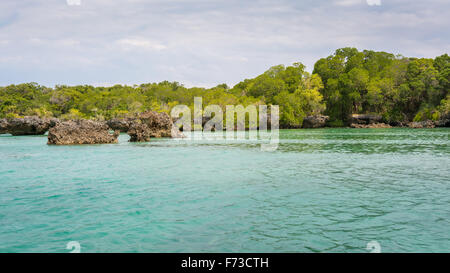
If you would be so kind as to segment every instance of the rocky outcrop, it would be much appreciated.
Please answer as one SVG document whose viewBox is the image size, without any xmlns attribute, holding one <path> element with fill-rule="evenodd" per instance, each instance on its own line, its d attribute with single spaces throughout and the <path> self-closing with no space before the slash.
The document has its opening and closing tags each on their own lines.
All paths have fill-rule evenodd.
<svg viewBox="0 0 450 273">
<path fill-rule="evenodd" d="M 393 127 L 388 124 L 382 123 L 361 124 L 357 124 L 353 123 L 349 126 L 352 128 L 391 128 Z"/>
<path fill-rule="evenodd" d="M 320 128 L 325 127 L 326 123 L 329 119 L 329 117 L 327 116 L 319 115 L 315 115 L 313 116 L 309 116 L 303 119 L 303 128 Z"/>
<path fill-rule="evenodd" d="M 133 119 L 131 118 L 126 118 L 122 119 L 116 118 L 107 121 L 107 125 L 112 129 L 114 130 L 118 130 L 125 133 L 128 132 L 133 121 Z"/>
<path fill-rule="evenodd" d="M 149 127 L 146 124 L 138 122 L 134 122 L 130 127 L 128 133 L 130 137 L 130 142 L 149 142 L 151 137 L 151 131 Z"/>
<path fill-rule="evenodd" d="M 428 120 L 426 121 L 416 122 L 412 122 L 408 123 L 408 127 L 411 128 L 435 128 L 435 122 L 431 121 L 432 120 Z"/>
<path fill-rule="evenodd" d="M 444 115 L 446 116 L 442 116 L 439 120 L 434 121 L 432 120 L 428 120 L 417 122 L 410 122 L 406 125 L 410 128 L 426 128 L 445 127 L 450 127 L 450 116 L 448 115 Z"/>
<path fill-rule="evenodd" d="M 7 127 L 8 125 L 8 121 L 5 119 L 0 119 L 0 134 L 4 134 L 8 133 Z"/>
<path fill-rule="evenodd" d="M 149 141 L 151 137 L 159 138 L 164 137 L 168 137 L 179 138 L 184 136 L 173 124 L 172 120 L 167 113 L 160 113 L 152 111 L 148 111 L 143 113 L 142 113 L 135 119 L 131 121 L 128 132 L 130 136 L 130 142 L 145 142 Z"/>
<path fill-rule="evenodd" d="M 381 123 L 382 119 L 382 116 L 378 115 L 368 114 L 354 114 L 351 116 L 350 123 L 353 124 L 364 124 Z"/>
<path fill-rule="evenodd" d="M 105 123 L 88 120 L 78 120 L 76 121 L 68 121 L 62 122 L 57 125 L 49 130 L 48 139 L 48 144 L 53 145 L 63 145 L 86 144 L 93 144 L 114 143 L 118 143 L 118 137 L 121 132 L 117 130 L 112 133 L 111 134 L 109 126 Z"/>
<path fill-rule="evenodd" d="M 171 131 L 173 124 L 171 119 L 168 114 L 164 113 L 160 113 L 153 111 L 149 111 L 142 113 L 138 116 L 137 121 L 143 124 L 147 125 L 149 132 L 150 136 L 155 138 L 166 137 L 171 137 Z"/>
<path fill-rule="evenodd" d="M 436 127 L 450 127 L 450 119 L 441 119 L 439 120 L 434 122 Z"/>
<path fill-rule="evenodd" d="M 408 127 L 408 122 L 406 121 L 390 121 L 389 124 L 390 126 L 395 127 Z"/>
<path fill-rule="evenodd" d="M 14 136 L 27 135 L 42 135 L 46 133 L 49 129 L 59 123 L 59 120 L 52 118 L 53 119 L 42 118 L 35 116 L 27 116 L 22 118 L 4 119 L 0 120 L 0 133 L 8 133 Z"/>
</svg>

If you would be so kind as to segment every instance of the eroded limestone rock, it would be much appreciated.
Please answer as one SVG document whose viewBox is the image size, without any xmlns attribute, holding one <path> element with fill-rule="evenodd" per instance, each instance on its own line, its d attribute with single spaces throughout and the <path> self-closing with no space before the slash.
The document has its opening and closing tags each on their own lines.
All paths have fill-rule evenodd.
<svg viewBox="0 0 450 273">
<path fill-rule="evenodd" d="M 166 137 L 172 137 L 176 138 L 183 137 L 183 135 L 173 124 L 172 120 L 167 113 L 160 113 L 152 111 L 148 111 L 143 113 L 142 113 L 135 119 L 131 121 L 128 133 L 130 136 L 130 142 L 145 142 L 150 141 L 151 137 L 157 138 Z"/>
<path fill-rule="evenodd" d="M 316 115 L 312 116 L 309 116 L 303 119 L 303 128 L 320 128 L 325 127 L 326 123 L 329 119 L 329 117 L 328 116 L 320 115 Z"/>
<path fill-rule="evenodd" d="M 59 123 L 59 119 L 50 118 L 52 119 L 45 118 L 41 118 L 37 116 L 28 116 L 21 118 L 3 119 L 0 123 L 0 132 L 5 133 L 9 133 L 15 136 L 26 135 L 42 135 L 46 133 L 49 129 Z"/>
<path fill-rule="evenodd" d="M 89 120 L 77 120 L 75 121 L 68 121 L 62 122 L 49 130 L 48 139 L 48 144 L 59 145 L 91 144 L 117 143 L 120 132 L 118 129 L 112 133 L 110 127 L 106 123 Z"/>
</svg>

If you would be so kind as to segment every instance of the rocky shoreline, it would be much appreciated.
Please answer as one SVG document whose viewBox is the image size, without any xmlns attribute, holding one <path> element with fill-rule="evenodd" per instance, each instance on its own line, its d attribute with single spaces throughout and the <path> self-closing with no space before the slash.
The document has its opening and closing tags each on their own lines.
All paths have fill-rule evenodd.
<svg viewBox="0 0 450 273">
<path fill-rule="evenodd" d="M 0 119 L 0 134 L 4 134 L 8 133 L 14 136 L 29 135 L 44 135 L 48 130 L 48 144 L 53 145 L 91 144 L 116 143 L 120 132 L 127 133 L 130 137 L 130 142 L 148 142 L 152 138 L 170 137 L 181 138 L 185 136 L 175 127 L 171 118 L 165 113 L 160 113 L 152 111 L 148 111 L 138 115 L 134 118 L 116 119 L 105 121 L 81 120 L 70 120 L 64 121 L 53 118 L 40 118 L 36 116 L 30 116 L 22 118 L 4 119 Z M 396 128 L 400 127 L 421 128 L 450 127 L 450 117 L 435 121 L 428 120 L 419 122 L 389 123 L 383 122 L 382 116 L 374 115 L 357 115 L 351 116 L 349 128 Z M 306 117 L 301 128 L 325 128 L 329 120 L 329 116 L 317 115 Z"/>
<path fill-rule="evenodd" d="M 40 118 L 36 116 L 31 116 L 22 118 L 4 119 L 0 119 L 0 134 L 10 134 L 14 136 L 35 135 L 44 135 L 48 130 L 48 145 L 54 145 L 96 144 L 116 143 L 120 132 L 125 132 L 130 135 L 130 142 L 148 142 L 152 138 L 170 137 L 181 138 L 185 136 L 176 129 L 170 117 L 165 113 L 160 113 L 152 111 L 148 111 L 138 115 L 136 118 L 131 119 L 103 121 L 85 120 L 64 120 Z"/>
<path fill-rule="evenodd" d="M 450 127 L 450 116 L 443 117 L 442 119 L 435 121 L 429 120 L 417 122 L 387 122 L 380 115 L 368 114 L 353 114 L 350 118 L 348 126 L 343 126 L 343 128 L 347 127 L 348 128 L 431 128 L 446 127 Z M 317 128 L 325 128 L 329 127 L 328 123 L 330 119 L 328 116 L 320 115 L 313 116 L 309 116 L 304 118 L 302 126 L 296 127 L 280 127 L 280 129 Z"/>
</svg>

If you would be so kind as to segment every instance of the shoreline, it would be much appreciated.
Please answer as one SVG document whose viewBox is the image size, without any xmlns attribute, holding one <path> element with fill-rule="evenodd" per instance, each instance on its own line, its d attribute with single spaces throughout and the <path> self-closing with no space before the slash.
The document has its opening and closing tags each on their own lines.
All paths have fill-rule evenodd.
<svg viewBox="0 0 450 273">
<path fill-rule="evenodd" d="M 182 129 L 175 126 L 172 118 L 165 112 L 160 113 L 152 111 L 140 113 L 134 118 L 113 119 L 105 121 L 99 121 L 87 119 L 65 120 L 60 120 L 56 118 L 41 118 L 37 116 L 29 116 L 21 118 L 5 119 L 0 119 L 0 134 L 10 134 L 14 136 L 39 135 L 43 135 L 47 134 L 49 140 L 48 144 L 67 145 L 74 144 L 92 144 L 113 143 L 117 143 L 117 138 L 120 133 L 126 133 L 131 136 L 130 142 L 148 142 L 152 138 L 170 137 L 179 138 L 185 137 L 182 133 Z M 346 128 L 353 129 L 379 129 L 402 128 L 420 129 L 443 128 L 450 128 L 450 119 L 444 119 L 436 121 L 429 120 L 418 122 L 408 122 L 384 123 L 380 116 L 372 115 L 352 115 L 347 126 L 329 126 L 328 116 L 308 116 L 301 126 L 288 126 L 282 125 L 275 129 L 289 130 L 304 129 Z M 259 130 L 259 126 L 253 129 L 245 128 L 245 131 Z M 202 123 L 201 130 L 197 130 L 202 132 L 206 124 Z M 271 131 L 273 123 L 267 129 Z M 233 131 L 242 131 L 235 127 Z M 207 130 L 207 132 L 214 132 L 217 130 Z M 197 131 L 192 127 L 191 131 Z M 226 127 L 222 131 L 227 132 Z"/>
<path fill-rule="evenodd" d="M 338 127 L 334 127 L 324 126 L 326 127 L 312 128 L 279 128 L 279 130 L 287 130 L 291 131 L 298 130 L 313 130 L 334 129 L 352 129 L 356 130 L 365 129 L 450 129 L 450 127 L 446 126 L 436 127 L 425 127 L 419 128 L 415 127 L 401 126 L 379 127 L 352 127 L 348 126 Z M 48 135 L 48 131 L 45 132 L 41 134 L 32 134 L 14 135 L 10 133 L 6 132 L 2 132 L 1 131 L 0 136 L 10 135 L 8 136 L 32 136 L 30 137 L 39 136 L 46 136 Z M 120 132 L 120 135 L 124 134 L 124 135 L 128 133 L 126 132 Z M 217 132 L 213 130 L 210 132 L 214 133 Z M 246 132 L 250 131 L 254 131 L 246 129 Z M 194 130 L 189 131 L 194 133 Z M 256 132 L 259 129 L 255 129 Z M 224 133 L 227 130 L 223 130 Z M 240 131 L 238 130 L 233 130 L 236 131 Z M 198 131 L 201 132 L 203 131 Z"/>
</svg>

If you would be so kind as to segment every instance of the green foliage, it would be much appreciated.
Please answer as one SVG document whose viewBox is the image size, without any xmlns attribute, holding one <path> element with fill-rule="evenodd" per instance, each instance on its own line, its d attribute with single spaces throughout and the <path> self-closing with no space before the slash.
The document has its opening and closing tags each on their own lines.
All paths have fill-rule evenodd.
<svg viewBox="0 0 450 273">
<path fill-rule="evenodd" d="M 300 102 L 302 107 L 302 111 L 308 116 L 313 115 L 317 115 L 324 111 L 326 107 L 323 101 L 323 95 L 319 92 L 323 89 L 323 84 L 321 78 L 316 74 L 311 75 L 305 71 L 304 76 L 301 84 L 297 89 L 294 94 L 296 99 Z"/>
<path fill-rule="evenodd" d="M 77 120 L 87 118 L 77 109 L 70 109 L 68 113 L 61 115 L 60 118 L 66 120 Z"/>
<path fill-rule="evenodd" d="M 341 120 L 332 120 L 334 121 L 330 121 L 328 124 L 328 126 L 333 127 L 342 127 L 344 126 L 344 122 Z"/>
<path fill-rule="evenodd" d="M 448 94 L 446 98 L 442 100 L 440 104 L 437 108 L 437 112 L 439 116 L 445 118 L 450 119 L 450 94 Z"/>
<path fill-rule="evenodd" d="M 301 102 L 295 94 L 290 93 L 285 90 L 274 97 L 274 104 L 279 105 L 280 109 L 280 125 L 283 127 L 298 127 L 302 125 L 304 117 L 307 116 L 303 110 Z"/>
<path fill-rule="evenodd" d="M 280 125 L 283 127 L 301 127 L 304 117 L 315 114 L 319 114 L 325 109 L 325 105 L 322 101 L 323 97 L 320 92 L 323 87 L 322 79 L 316 74 L 311 75 L 304 71 L 305 67 L 302 63 L 295 63 L 291 66 L 286 67 L 282 65 L 274 66 L 262 74 L 253 79 L 247 79 L 234 86 L 230 91 L 234 94 L 242 94 L 241 98 L 248 96 L 248 98 L 256 98 L 263 102 L 280 106 Z"/>
<path fill-rule="evenodd" d="M 417 121 L 422 121 L 426 120 L 431 119 L 432 114 L 429 108 L 427 108 L 420 110 L 415 116 L 412 121 L 419 122 Z"/>
<path fill-rule="evenodd" d="M 315 65 L 314 70 L 322 79 L 325 84 L 322 93 L 327 106 L 325 113 L 329 115 L 331 122 L 335 121 L 347 123 L 351 114 L 376 113 L 381 114 L 387 122 L 395 122 L 413 120 L 434 119 L 438 116 L 435 114 L 437 105 L 447 96 L 449 88 L 448 83 L 450 73 L 450 57 L 446 54 L 434 59 L 427 59 L 407 58 L 383 52 L 367 51 L 360 52 L 353 48 L 337 49 L 334 55 L 319 60 Z"/>
</svg>

